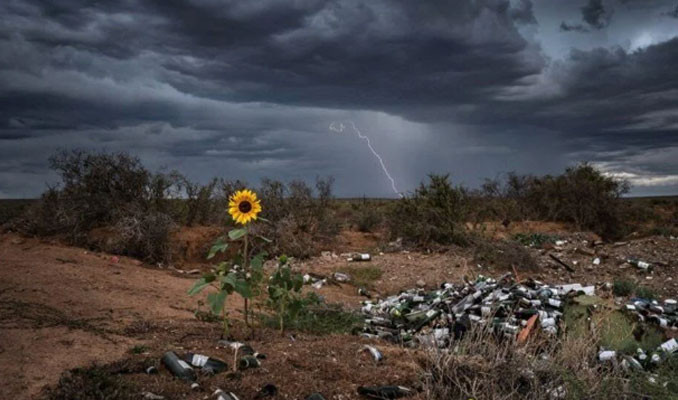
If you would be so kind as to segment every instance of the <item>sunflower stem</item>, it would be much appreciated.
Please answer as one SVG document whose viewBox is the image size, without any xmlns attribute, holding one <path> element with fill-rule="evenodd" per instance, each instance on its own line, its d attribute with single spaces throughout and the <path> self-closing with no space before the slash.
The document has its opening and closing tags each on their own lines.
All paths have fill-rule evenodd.
<svg viewBox="0 0 678 400">
<path fill-rule="evenodd" d="M 243 266 L 246 278 L 249 272 L 249 264 L 248 243 L 248 239 L 249 229 L 245 228 L 244 242 L 243 261 Z M 248 298 L 244 296 L 244 316 L 246 325 L 249 329 L 250 325 L 249 323 L 248 304 Z"/>
</svg>

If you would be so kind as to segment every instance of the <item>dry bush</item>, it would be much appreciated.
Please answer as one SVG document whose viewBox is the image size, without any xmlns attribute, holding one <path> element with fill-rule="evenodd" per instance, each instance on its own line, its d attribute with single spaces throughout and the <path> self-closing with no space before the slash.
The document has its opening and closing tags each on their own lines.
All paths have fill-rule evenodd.
<svg viewBox="0 0 678 400">
<path fill-rule="evenodd" d="M 333 178 L 329 177 L 324 179 L 316 178 L 315 191 L 303 181 L 293 181 L 287 184 L 272 179 L 264 179 L 258 192 L 262 202 L 262 217 L 266 219 L 269 223 L 260 223 L 254 228 L 257 233 L 272 240 L 267 250 L 273 254 L 286 254 L 290 256 L 304 258 L 318 253 L 320 242 L 329 240 L 339 232 L 339 225 L 331 207 Z"/>
<path fill-rule="evenodd" d="M 454 187 L 449 181 L 449 175 L 432 175 L 429 176 L 429 182 L 421 184 L 412 195 L 397 200 L 388 216 L 388 223 L 392 238 L 401 237 L 406 244 L 418 246 L 446 245 L 453 244 L 466 245 L 468 240 L 463 224 L 467 215 L 468 202 L 467 191 L 461 187 Z"/>
<path fill-rule="evenodd" d="M 144 168 L 139 159 L 124 153 L 92 153 L 79 150 L 58 152 L 50 158 L 50 167 L 59 173 L 62 181 L 59 187 L 48 189 L 37 203 L 33 205 L 14 226 L 18 231 L 39 236 L 58 235 L 75 245 L 91 245 L 90 233 L 98 229 L 107 229 L 119 235 L 107 241 L 116 253 L 133 255 L 151 262 L 168 262 L 169 235 L 174 226 L 170 215 L 172 206 L 170 198 L 176 186 L 170 175 L 153 174 Z"/>
<path fill-rule="evenodd" d="M 360 232 L 374 232 L 381 226 L 384 219 L 383 216 L 383 212 L 380 208 L 379 201 L 371 200 L 364 198 L 357 202 L 351 203 L 351 220 Z"/>
<path fill-rule="evenodd" d="M 423 370 L 425 397 L 431 399 L 535 400 L 540 399 L 640 399 L 645 397 L 633 393 L 635 389 L 620 367 L 602 365 L 596 358 L 598 340 L 594 335 L 560 340 L 536 337 L 524 345 L 519 345 L 512 339 L 499 339 L 490 330 L 476 327 L 468 332 L 460 341 L 454 343 L 452 348 L 432 351 L 425 362 Z"/>
<path fill-rule="evenodd" d="M 159 212 L 152 211 L 148 212 L 138 212 L 120 219 L 115 226 L 117 232 L 123 245 L 120 253 L 131 256 L 136 257 L 148 262 L 160 262 L 169 263 L 171 260 L 172 250 L 170 245 L 172 233 L 176 227 L 172 219 L 169 215 Z"/>
<path fill-rule="evenodd" d="M 584 163 L 567 169 L 561 174 L 555 176 L 547 175 L 539 177 L 509 173 L 504 180 L 488 180 L 478 192 L 474 192 L 472 214 L 476 222 L 491 219 L 509 222 L 511 221 L 531 219 L 572 223 L 577 229 L 593 231 L 605 238 L 614 239 L 621 237 L 628 233 L 628 208 L 623 205 L 620 197 L 630 189 L 627 182 L 606 176 L 589 164 Z"/>
</svg>

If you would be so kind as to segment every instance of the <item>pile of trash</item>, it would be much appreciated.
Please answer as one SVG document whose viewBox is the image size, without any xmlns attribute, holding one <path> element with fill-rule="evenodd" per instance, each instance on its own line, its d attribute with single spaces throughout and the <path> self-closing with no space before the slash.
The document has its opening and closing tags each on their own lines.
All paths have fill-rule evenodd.
<svg viewBox="0 0 678 400">
<path fill-rule="evenodd" d="M 555 336 L 559 332 L 559 321 L 563 314 L 563 305 L 566 297 L 579 294 L 594 295 L 595 287 L 577 284 L 550 286 L 536 280 L 528 280 L 522 283 L 516 282 L 509 273 L 497 280 L 479 275 L 475 282 L 469 282 L 459 285 L 444 282 L 438 290 L 430 292 L 419 289 L 412 289 L 379 301 L 364 301 L 361 311 L 367 317 L 361 334 L 365 337 L 380 338 L 393 342 L 414 346 L 418 345 L 444 347 L 448 346 L 452 340 L 460 338 L 473 324 L 489 326 L 497 333 L 525 340 L 538 322 L 544 331 Z"/>
<path fill-rule="evenodd" d="M 620 365 L 626 369 L 632 369 L 638 371 L 643 371 L 647 369 L 651 369 L 674 355 L 678 354 L 678 342 L 673 338 L 661 344 L 653 351 L 649 353 L 640 348 L 637 349 L 635 355 L 620 355 L 615 351 L 602 349 L 598 354 L 598 359 L 602 362 L 620 362 Z"/>
<path fill-rule="evenodd" d="M 640 298 L 635 298 L 625 305 L 625 310 L 634 314 L 642 322 L 652 323 L 662 328 L 671 328 L 678 329 L 678 301 L 674 299 L 666 299 L 661 303 L 656 300 L 651 300 Z"/>
</svg>

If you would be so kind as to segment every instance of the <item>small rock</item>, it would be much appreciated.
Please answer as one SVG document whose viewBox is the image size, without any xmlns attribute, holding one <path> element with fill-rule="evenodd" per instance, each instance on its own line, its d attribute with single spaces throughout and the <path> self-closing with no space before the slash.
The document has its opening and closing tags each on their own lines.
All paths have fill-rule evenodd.
<svg viewBox="0 0 678 400">
<path fill-rule="evenodd" d="M 426 286 L 426 282 L 425 281 L 420 279 L 416 283 L 417 287 L 422 288 L 424 288 Z"/>
</svg>

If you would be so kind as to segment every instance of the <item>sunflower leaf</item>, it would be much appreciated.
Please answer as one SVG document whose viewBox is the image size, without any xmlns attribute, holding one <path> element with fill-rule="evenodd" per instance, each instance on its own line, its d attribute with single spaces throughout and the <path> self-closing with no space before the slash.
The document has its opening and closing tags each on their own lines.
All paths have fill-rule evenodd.
<svg viewBox="0 0 678 400">
<path fill-rule="evenodd" d="M 228 243 L 226 243 L 223 237 L 220 237 L 210 249 L 208 254 L 207 259 L 211 259 L 219 252 L 225 252 L 225 251 L 228 247 Z"/>
<path fill-rule="evenodd" d="M 237 228 L 239 229 L 234 229 L 228 232 L 228 235 L 230 239 L 234 241 L 239 239 L 243 237 L 247 234 L 247 229 L 245 228 Z"/>
<path fill-rule="evenodd" d="M 215 278 L 213 274 L 208 274 L 203 277 L 197 280 L 191 288 L 189 289 L 188 293 L 191 297 L 192 296 L 200 292 L 201 291 L 210 284 L 210 282 L 214 281 Z"/>
<path fill-rule="evenodd" d="M 228 294 L 226 291 L 221 290 L 221 291 L 215 293 L 213 292 L 208 294 L 207 299 L 211 310 L 214 314 L 218 315 L 222 310 L 226 299 Z"/>
</svg>

